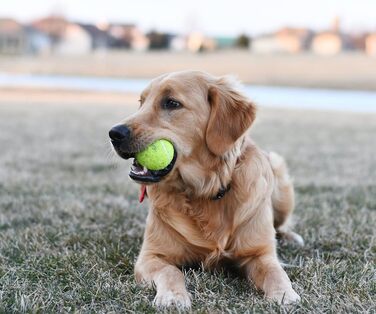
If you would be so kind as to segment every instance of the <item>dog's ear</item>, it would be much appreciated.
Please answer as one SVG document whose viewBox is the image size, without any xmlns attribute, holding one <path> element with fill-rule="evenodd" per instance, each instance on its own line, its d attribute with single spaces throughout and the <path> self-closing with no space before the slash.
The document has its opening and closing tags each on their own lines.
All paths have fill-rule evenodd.
<svg viewBox="0 0 376 314">
<path fill-rule="evenodd" d="M 211 110 L 206 132 L 206 142 L 209 149 L 212 153 L 218 156 L 221 156 L 230 149 L 234 144 L 247 130 L 251 125 L 255 117 L 256 109 L 254 104 L 238 91 L 227 78 L 219 78 L 216 82 L 210 85 L 208 91 L 208 101 L 211 107 Z"/>
</svg>

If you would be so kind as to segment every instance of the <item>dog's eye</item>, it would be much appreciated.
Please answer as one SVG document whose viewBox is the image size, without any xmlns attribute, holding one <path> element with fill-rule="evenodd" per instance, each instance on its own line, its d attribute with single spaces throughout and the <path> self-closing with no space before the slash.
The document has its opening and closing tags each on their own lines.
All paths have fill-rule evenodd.
<svg viewBox="0 0 376 314">
<path fill-rule="evenodd" d="M 175 100 L 171 99 L 166 99 L 168 100 L 164 101 L 163 106 L 162 104 L 163 109 L 170 110 L 177 109 L 182 107 L 181 103 Z"/>
</svg>

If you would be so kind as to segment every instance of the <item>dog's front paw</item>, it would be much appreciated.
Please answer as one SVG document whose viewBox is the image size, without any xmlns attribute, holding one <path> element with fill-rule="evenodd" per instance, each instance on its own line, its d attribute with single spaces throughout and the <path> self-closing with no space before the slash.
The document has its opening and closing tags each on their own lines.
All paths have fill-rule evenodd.
<svg viewBox="0 0 376 314">
<path fill-rule="evenodd" d="M 178 291 L 178 292 L 170 290 L 166 290 L 168 291 L 158 291 L 153 302 L 153 304 L 157 307 L 164 307 L 175 306 L 178 308 L 188 309 L 192 306 L 191 305 L 190 297 L 187 291 Z"/>
<path fill-rule="evenodd" d="M 278 302 L 279 304 L 283 304 L 285 305 L 299 302 L 301 298 L 300 297 L 293 289 L 290 289 L 286 291 L 277 291 L 269 294 L 267 297 L 268 298 Z"/>
</svg>

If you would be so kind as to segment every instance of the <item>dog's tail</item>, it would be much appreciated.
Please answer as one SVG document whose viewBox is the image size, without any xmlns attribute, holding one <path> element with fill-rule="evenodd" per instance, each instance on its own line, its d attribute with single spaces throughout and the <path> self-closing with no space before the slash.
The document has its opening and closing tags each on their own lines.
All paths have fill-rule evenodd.
<svg viewBox="0 0 376 314">
<path fill-rule="evenodd" d="M 305 244 L 301 236 L 291 231 L 289 227 L 290 218 L 295 206 L 295 199 L 293 183 L 289 175 L 286 163 L 283 157 L 272 151 L 269 155 L 270 162 L 275 178 L 275 184 L 272 196 L 272 202 L 274 218 L 274 226 L 279 236 L 302 245 Z"/>
<path fill-rule="evenodd" d="M 272 196 L 272 202 L 274 214 L 274 225 L 276 229 L 286 223 L 288 219 L 294 208 L 294 191 L 292 181 L 290 178 L 285 161 L 283 157 L 272 151 L 269 155 L 271 166 L 274 174 L 275 180 L 275 185 Z"/>
</svg>

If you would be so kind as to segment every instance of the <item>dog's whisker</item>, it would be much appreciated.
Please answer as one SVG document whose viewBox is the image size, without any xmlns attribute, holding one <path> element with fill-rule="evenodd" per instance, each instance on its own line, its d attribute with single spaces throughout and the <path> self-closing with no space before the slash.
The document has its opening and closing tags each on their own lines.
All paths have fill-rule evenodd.
<svg viewBox="0 0 376 314">
<path fill-rule="evenodd" d="M 110 163 L 113 170 L 118 168 L 119 164 L 119 159 L 112 145 L 106 145 L 105 149 L 106 149 L 107 152 L 105 153 L 106 157 L 106 158 Z"/>
</svg>

